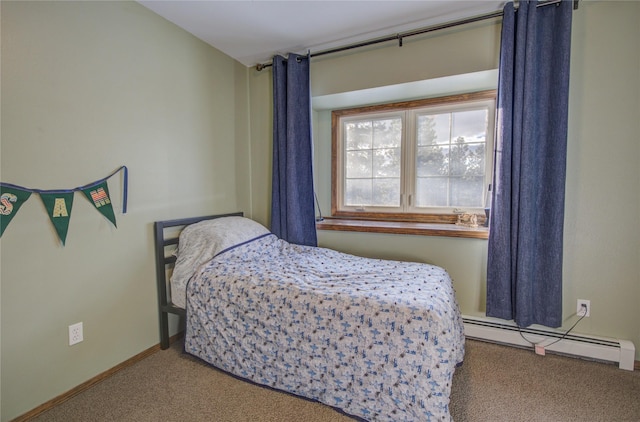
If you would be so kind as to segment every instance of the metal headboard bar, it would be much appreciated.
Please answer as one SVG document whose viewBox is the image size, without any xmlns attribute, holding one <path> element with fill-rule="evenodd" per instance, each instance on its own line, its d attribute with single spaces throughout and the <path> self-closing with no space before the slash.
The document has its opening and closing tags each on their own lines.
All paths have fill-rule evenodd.
<svg viewBox="0 0 640 422">
<path fill-rule="evenodd" d="M 202 221 L 224 217 L 235 216 L 243 216 L 243 212 L 234 212 L 236 213 L 221 214 L 160 221 L 154 222 L 154 243 L 156 262 L 156 276 L 158 296 L 158 302 L 160 333 L 160 341 L 161 349 L 167 349 L 169 346 L 169 338 L 168 315 L 171 313 L 179 316 L 183 319 L 186 315 L 186 310 L 176 306 L 168 299 L 168 295 L 169 286 L 167 278 L 167 266 L 175 263 L 176 257 L 172 255 L 168 256 L 165 255 L 165 247 L 173 245 L 178 245 L 179 235 L 177 234 L 173 237 L 165 238 L 165 229 L 175 227 L 182 227 Z"/>
</svg>

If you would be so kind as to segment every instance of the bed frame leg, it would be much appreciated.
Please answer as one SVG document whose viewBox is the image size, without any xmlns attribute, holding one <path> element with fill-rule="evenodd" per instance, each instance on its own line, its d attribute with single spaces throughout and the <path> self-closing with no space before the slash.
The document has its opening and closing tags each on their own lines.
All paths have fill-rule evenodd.
<svg viewBox="0 0 640 422">
<path fill-rule="evenodd" d="M 166 312 L 160 312 L 160 345 L 162 350 L 169 348 L 170 344 L 169 338 L 168 315 Z"/>
</svg>

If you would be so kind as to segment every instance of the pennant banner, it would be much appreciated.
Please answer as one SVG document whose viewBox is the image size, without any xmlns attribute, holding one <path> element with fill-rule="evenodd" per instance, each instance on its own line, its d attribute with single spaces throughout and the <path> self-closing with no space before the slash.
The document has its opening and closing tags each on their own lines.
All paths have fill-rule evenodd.
<svg viewBox="0 0 640 422">
<path fill-rule="evenodd" d="M 122 213 L 126 215 L 127 209 L 128 183 L 128 170 L 126 166 L 122 166 L 107 177 L 83 186 L 71 189 L 57 190 L 51 190 L 31 189 L 6 183 L 0 183 L 0 237 L 21 206 L 34 192 L 40 195 L 45 208 L 63 245 L 65 244 L 73 202 L 74 192 L 81 191 L 99 212 L 104 216 L 116 227 L 116 220 L 110 197 L 107 180 L 119 172 L 123 170 L 123 190 Z"/>
<path fill-rule="evenodd" d="M 94 205 L 96 209 L 104 215 L 117 228 L 115 216 L 112 206 L 106 181 L 93 186 L 82 190 L 82 191 L 90 202 Z"/>
<path fill-rule="evenodd" d="M 0 238 L 4 232 L 4 231 L 12 219 L 17 213 L 21 206 L 29 199 L 31 192 L 3 185 L 0 188 Z"/>
<path fill-rule="evenodd" d="M 57 193 L 42 193 L 41 191 L 40 196 L 47 212 L 63 245 L 65 244 L 73 201 L 74 192 L 66 193 L 61 192 Z"/>
</svg>

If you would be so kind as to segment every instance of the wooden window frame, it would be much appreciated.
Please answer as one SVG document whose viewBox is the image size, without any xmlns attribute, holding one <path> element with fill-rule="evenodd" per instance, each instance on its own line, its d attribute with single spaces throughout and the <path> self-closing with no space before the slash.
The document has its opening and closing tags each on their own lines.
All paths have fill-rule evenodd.
<svg viewBox="0 0 640 422">
<path fill-rule="evenodd" d="M 458 221 L 458 214 L 449 212 L 445 213 L 408 213 L 347 211 L 338 209 L 338 179 L 339 171 L 338 166 L 340 119 L 345 116 L 369 113 L 379 113 L 422 108 L 426 107 L 454 105 L 487 100 L 496 101 L 496 90 L 481 91 L 440 97 L 337 110 L 332 111 L 331 120 L 332 132 L 331 169 L 331 217 L 327 217 L 324 222 L 318 223 L 318 229 L 327 230 L 362 231 L 385 233 L 393 233 L 416 234 L 461 237 L 488 238 L 488 228 L 483 226 L 486 218 L 478 212 L 479 228 L 463 228 L 454 224 Z"/>
</svg>

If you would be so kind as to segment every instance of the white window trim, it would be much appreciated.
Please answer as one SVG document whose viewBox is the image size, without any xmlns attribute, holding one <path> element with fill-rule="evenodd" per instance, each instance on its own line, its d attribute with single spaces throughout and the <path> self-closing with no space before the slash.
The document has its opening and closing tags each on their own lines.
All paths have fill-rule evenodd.
<svg viewBox="0 0 640 422">
<path fill-rule="evenodd" d="M 403 129 L 406 133 L 407 126 L 405 120 L 406 112 L 402 111 L 396 111 L 388 112 L 382 111 L 377 112 L 347 116 L 340 119 L 340 124 L 338 128 L 338 148 L 341 152 L 336 156 L 337 164 L 337 177 L 340 182 L 337 186 L 338 209 L 342 211 L 353 212 L 371 212 L 394 213 L 404 213 L 403 202 L 402 198 L 398 207 L 383 207 L 385 206 L 366 207 L 362 205 L 358 206 L 348 206 L 344 204 L 344 193 L 346 189 L 345 160 L 344 129 L 345 124 L 354 121 L 366 120 L 369 116 L 378 119 L 383 119 L 387 117 L 398 117 L 402 120 Z M 400 190 L 404 193 L 405 179 L 406 181 L 404 160 L 401 167 L 400 182 Z M 405 156 L 404 152 L 406 135 L 403 132 L 403 140 L 400 147 L 403 160 Z"/>
<path fill-rule="evenodd" d="M 415 117 L 427 108 L 430 114 L 478 110 L 486 107 L 487 111 L 487 128 L 485 142 L 485 171 L 483 187 L 485 194 L 483 198 L 483 205 L 479 207 L 462 207 L 457 206 L 447 207 L 415 207 L 415 201 L 408 199 L 411 203 L 407 203 L 404 212 L 411 213 L 455 213 L 457 209 L 466 212 L 482 212 L 487 206 L 486 202 L 488 198 L 486 194 L 491 183 L 493 166 L 493 153 L 495 126 L 495 119 L 496 99 L 490 99 L 486 100 L 477 100 L 462 104 L 438 106 L 416 109 L 407 112 L 409 117 L 406 134 L 407 138 L 406 145 L 412 152 L 406 154 L 406 179 L 408 196 L 415 194 L 416 186 L 416 178 L 415 176 L 416 166 L 409 162 L 411 159 L 415 159 L 417 146 L 416 133 L 410 129 L 415 127 Z"/>
</svg>

